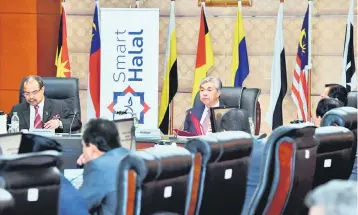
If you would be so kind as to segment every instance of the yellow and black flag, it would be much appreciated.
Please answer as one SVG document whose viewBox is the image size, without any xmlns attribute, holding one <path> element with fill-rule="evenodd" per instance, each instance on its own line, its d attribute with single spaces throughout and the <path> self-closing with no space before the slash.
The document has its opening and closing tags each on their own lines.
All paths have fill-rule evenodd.
<svg viewBox="0 0 358 215">
<path fill-rule="evenodd" d="M 171 2 L 170 18 L 167 43 L 165 59 L 164 68 L 163 89 L 162 87 L 161 100 L 159 114 L 159 128 L 164 134 L 168 134 L 169 128 L 169 124 L 170 112 L 170 104 L 174 97 L 177 91 L 178 87 L 177 59 L 176 37 L 175 22 L 175 1 L 173 0 Z"/>
<path fill-rule="evenodd" d="M 211 41 L 208 27 L 205 14 L 205 2 L 202 2 L 201 7 L 201 12 L 200 25 L 198 41 L 196 60 L 196 65 L 195 70 L 193 87 L 192 92 L 192 101 L 194 101 L 196 95 L 199 90 L 200 84 L 200 83 L 207 75 L 208 70 L 214 65 L 214 56 Z"/>
<path fill-rule="evenodd" d="M 56 57 L 55 64 L 57 68 L 56 78 L 57 77 L 71 77 L 70 63 L 69 58 L 67 42 L 67 33 L 66 18 L 66 14 L 64 9 L 63 2 L 62 4 L 61 11 L 60 24 L 59 31 L 58 44 L 56 53 Z"/>
</svg>

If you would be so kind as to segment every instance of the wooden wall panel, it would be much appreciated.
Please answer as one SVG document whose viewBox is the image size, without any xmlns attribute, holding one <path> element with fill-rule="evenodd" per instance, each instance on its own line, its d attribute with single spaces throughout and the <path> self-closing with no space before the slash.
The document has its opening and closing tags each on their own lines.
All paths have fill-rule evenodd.
<svg viewBox="0 0 358 215">
<path fill-rule="evenodd" d="M 9 112 L 12 106 L 18 103 L 18 90 L 23 77 L 31 74 L 35 74 L 43 76 L 55 76 L 56 72 L 54 64 L 57 44 L 59 22 L 60 4 L 60 0 L 13 0 L 11 1 L 5 1 L 1 2 L 0 13 L 0 81 L 0 110 Z"/>
<path fill-rule="evenodd" d="M 39 14 L 37 17 L 37 50 L 38 48 L 37 57 L 37 74 L 41 76 L 56 76 L 56 69 L 55 62 L 56 54 L 58 39 L 58 33 L 60 17 L 58 14 Z"/>
<path fill-rule="evenodd" d="M 0 89 L 19 89 L 14 83 L 18 83 L 26 75 L 30 73 L 36 73 L 37 67 L 37 27 L 36 29 L 37 17 L 35 14 L 0 14 L 0 48 Z"/>
</svg>

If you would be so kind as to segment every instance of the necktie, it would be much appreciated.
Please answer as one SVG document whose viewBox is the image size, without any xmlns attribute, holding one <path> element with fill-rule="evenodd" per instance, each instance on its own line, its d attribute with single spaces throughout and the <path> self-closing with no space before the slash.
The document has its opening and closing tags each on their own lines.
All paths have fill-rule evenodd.
<svg viewBox="0 0 358 215">
<path fill-rule="evenodd" d="M 35 111 L 35 115 L 34 124 L 34 128 L 38 128 L 41 129 L 43 125 L 42 126 L 42 121 L 41 117 L 39 113 L 39 107 L 37 104 L 35 107 L 34 105 Z"/>
<path fill-rule="evenodd" d="M 207 113 L 207 114 L 202 124 L 203 129 L 203 133 L 204 135 L 208 133 L 211 133 L 212 129 L 211 128 L 210 111 L 209 109 Z"/>
</svg>

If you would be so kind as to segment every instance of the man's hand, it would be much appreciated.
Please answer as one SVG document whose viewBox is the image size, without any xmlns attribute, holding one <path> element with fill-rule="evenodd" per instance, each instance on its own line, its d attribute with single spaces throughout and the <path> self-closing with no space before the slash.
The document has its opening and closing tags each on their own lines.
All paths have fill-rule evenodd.
<svg viewBox="0 0 358 215">
<path fill-rule="evenodd" d="M 77 164 L 80 166 L 85 165 L 87 163 L 85 159 L 83 154 L 81 154 L 77 160 Z"/>
<path fill-rule="evenodd" d="M 60 121 L 58 119 L 55 119 L 51 120 L 45 123 L 44 126 L 45 129 L 55 129 L 59 128 L 60 124 Z"/>
</svg>

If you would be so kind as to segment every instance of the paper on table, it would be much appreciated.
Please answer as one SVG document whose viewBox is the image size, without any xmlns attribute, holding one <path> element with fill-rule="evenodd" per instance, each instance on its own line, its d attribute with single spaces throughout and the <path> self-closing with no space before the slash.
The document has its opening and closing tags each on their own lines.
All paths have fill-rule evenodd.
<svg viewBox="0 0 358 215">
<path fill-rule="evenodd" d="M 80 188 L 83 182 L 83 169 L 65 169 L 64 171 L 64 175 L 66 179 L 70 181 L 75 188 L 78 189 Z"/>
</svg>

